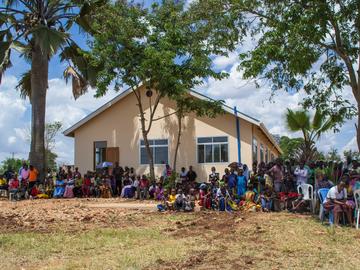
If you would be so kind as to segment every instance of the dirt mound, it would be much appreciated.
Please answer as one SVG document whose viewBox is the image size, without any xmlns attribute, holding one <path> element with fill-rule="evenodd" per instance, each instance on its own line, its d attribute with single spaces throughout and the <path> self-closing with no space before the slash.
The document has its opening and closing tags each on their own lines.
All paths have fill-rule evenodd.
<svg viewBox="0 0 360 270">
<path fill-rule="evenodd" d="M 103 228 L 112 227 L 123 227 L 127 225 L 131 219 L 131 225 L 140 225 L 142 221 L 141 217 L 134 219 L 134 215 L 141 216 L 146 212 L 151 213 L 155 207 L 148 203 L 145 206 L 141 205 L 136 209 L 136 203 L 132 202 L 130 208 L 125 201 L 114 200 L 84 199 L 75 199 L 73 200 L 39 200 L 12 202 L 2 201 L 0 204 L 0 225 L 3 232 L 32 231 L 51 232 L 55 230 L 67 231 L 75 231 L 86 230 L 99 227 Z M 96 207 L 98 203 L 101 207 Z"/>
</svg>

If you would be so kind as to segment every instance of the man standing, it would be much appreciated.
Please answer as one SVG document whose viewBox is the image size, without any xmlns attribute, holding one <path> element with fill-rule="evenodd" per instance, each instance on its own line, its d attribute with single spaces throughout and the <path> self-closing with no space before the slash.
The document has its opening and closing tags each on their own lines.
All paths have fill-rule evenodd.
<svg viewBox="0 0 360 270">
<path fill-rule="evenodd" d="M 123 168 L 119 166 L 119 162 L 115 162 L 115 166 L 112 171 L 112 174 L 115 180 L 116 189 L 115 187 L 115 189 L 116 191 L 114 195 L 118 195 L 120 196 L 122 188 L 122 180 L 124 172 Z"/>
<path fill-rule="evenodd" d="M 307 182 L 308 175 L 308 171 L 305 167 L 305 163 L 302 161 L 299 166 L 295 169 L 294 174 L 296 177 L 296 182 L 297 186 L 301 185 L 302 184 L 306 184 Z"/>
</svg>

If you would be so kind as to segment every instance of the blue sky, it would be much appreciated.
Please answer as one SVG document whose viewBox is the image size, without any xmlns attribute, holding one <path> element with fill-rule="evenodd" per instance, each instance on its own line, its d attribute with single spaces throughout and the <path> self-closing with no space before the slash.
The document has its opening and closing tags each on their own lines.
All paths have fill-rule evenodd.
<svg viewBox="0 0 360 270">
<path fill-rule="evenodd" d="M 269 101 L 271 90 L 267 87 L 256 88 L 253 82 L 243 80 L 241 74 L 238 70 L 238 52 L 234 52 L 227 57 L 220 57 L 214 58 L 214 68 L 227 71 L 231 75 L 227 79 L 220 81 L 209 80 L 196 90 L 215 99 L 223 99 L 231 106 L 237 106 L 239 110 L 261 120 L 272 133 L 290 136 L 297 136 L 288 131 L 284 124 L 284 116 L 286 108 L 296 109 L 305 94 L 301 92 L 290 95 L 284 92 L 279 92 Z M 28 100 L 20 99 L 15 87 L 19 78 L 30 66 L 20 58 L 18 54 L 12 54 L 13 67 L 7 71 L 0 87 L 0 127 L 1 131 L 0 142 L 0 161 L 14 153 L 15 157 L 26 158 L 29 149 L 28 134 L 30 123 L 31 108 Z M 76 102 L 72 97 L 70 85 L 66 85 L 62 77 L 64 67 L 59 61 L 57 57 L 53 57 L 50 63 L 49 78 L 49 88 L 47 100 L 47 122 L 62 121 L 65 129 L 118 94 L 111 89 L 105 97 L 97 99 L 93 98 L 94 90 L 81 97 Z M 332 148 L 336 148 L 341 152 L 346 149 L 356 149 L 354 120 L 346 123 L 338 134 L 330 132 L 324 135 L 318 145 L 320 149 L 326 152 Z M 73 162 L 73 139 L 64 137 L 61 133 L 57 138 L 55 150 L 59 156 L 58 162 L 70 164 Z M 86 38 L 76 29 L 72 30 L 73 38 L 81 45 L 86 47 Z M 345 90 L 344 93 L 350 100 L 354 100 L 349 90 Z M 251 47 L 254 41 L 248 41 L 245 47 Z M 152 1 L 146 1 L 146 6 Z"/>
</svg>

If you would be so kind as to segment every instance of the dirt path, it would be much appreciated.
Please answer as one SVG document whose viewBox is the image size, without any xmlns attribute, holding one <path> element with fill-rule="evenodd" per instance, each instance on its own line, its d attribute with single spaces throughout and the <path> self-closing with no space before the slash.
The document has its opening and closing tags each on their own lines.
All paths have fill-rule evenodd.
<svg viewBox="0 0 360 270">
<path fill-rule="evenodd" d="M 85 202 L 85 206 L 92 208 L 118 208 L 123 209 L 142 210 L 149 210 L 153 212 L 156 211 L 156 204 L 144 203 L 128 202 L 114 203 L 109 202 L 105 203 L 98 203 L 86 204 Z"/>
</svg>

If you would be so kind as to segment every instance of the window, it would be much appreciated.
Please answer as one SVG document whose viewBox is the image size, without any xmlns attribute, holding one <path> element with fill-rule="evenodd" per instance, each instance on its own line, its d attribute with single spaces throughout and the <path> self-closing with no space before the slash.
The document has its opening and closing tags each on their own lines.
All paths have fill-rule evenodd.
<svg viewBox="0 0 360 270">
<path fill-rule="evenodd" d="M 260 162 L 264 162 L 264 148 L 263 144 L 260 144 Z"/>
<path fill-rule="evenodd" d="M 228 162 L 228 138 L 223 136 L 221 137 L 202 137 L 197 139 L 197 153 L 198 163 L 213 163 Z"/>
<path fill-rule="evenodd" d="M 101 163 L 105 162 L 106 160 L 106 152 L 107 142 L 105 141 L 97 141 L 95 142 L 94 143 L 94 168 Z"/>
<path fill-rule="evenodd" d="M 154 165 L 155 164 L 168 164 L 168 140 L 166 139 L 157 139 L 155 140 L 149 140 L 150 149 L 153 156 Z M 149 162 L 147 152 L 145 145 L 144 140 L 140 140 L 140 164 L 149 164 Z"/>
<path fill-rule="evenodd" d="M 265 163 L 267 164 L 269 161 L 269 151 L 267 147 L 265 150 Z"/>
<path fill-rule="evenodd" d="M 275 157 L 273 153 L 271 153 L 271 161 L 274 161 L 275 159 Z"/>
<path fill-rule="evenodd" d="M 258 144 L 256 138 L 253 138 L 253 154 L 252 152 L 253 158 L 253 162 L 258 161 Z"/>
</svg>

